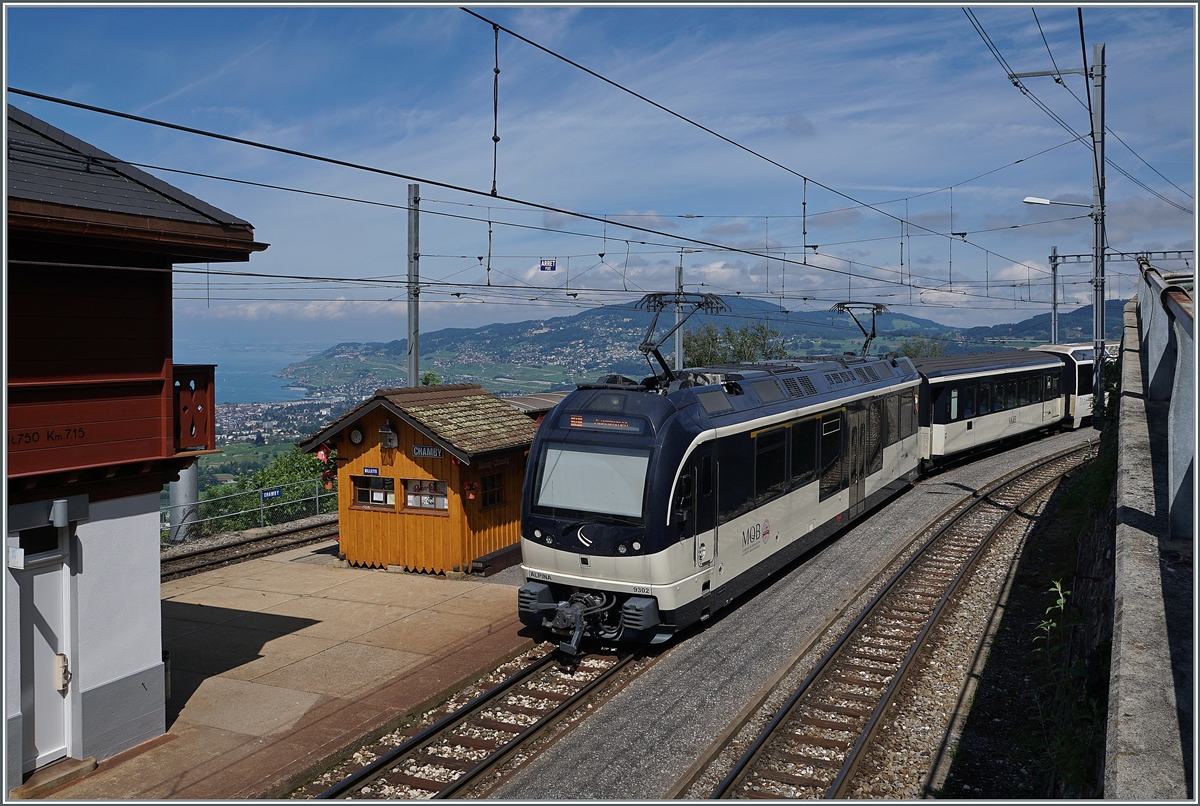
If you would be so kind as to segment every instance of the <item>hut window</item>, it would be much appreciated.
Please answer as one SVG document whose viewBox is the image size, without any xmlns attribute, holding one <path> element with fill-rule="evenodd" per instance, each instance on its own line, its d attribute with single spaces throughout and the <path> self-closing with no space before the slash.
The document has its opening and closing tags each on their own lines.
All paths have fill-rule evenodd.
<svg viewBox="0 0 1200 806">
<path fill-rule="evenodd" d="M 438 510 L 444 511 L 448 509 L 447 482 L 432 480 L 407 480 L 405 484 L 406 496 L 406 509 Z"/>
<path fill-rule="evenodd" d="M 376 476 L 352 476 L 354 491 L 354 501 L 357 506 L 395 507 L 395 479 Z"/>
<path fill-rule="evenodd" d="M 494 473 L 483 476 L 481 482 L 481 490 L 482 496 L 481 507 L 486 508 L 503 504 L 502 473 Z"/>
</svg>

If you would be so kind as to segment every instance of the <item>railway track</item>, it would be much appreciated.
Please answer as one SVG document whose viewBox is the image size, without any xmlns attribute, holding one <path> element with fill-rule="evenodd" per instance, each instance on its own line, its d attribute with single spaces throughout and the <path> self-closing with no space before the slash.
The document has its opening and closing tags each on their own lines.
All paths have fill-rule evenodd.
<svg viewBox="0 0 1200 806">
<path fill-rule="evenodd" d="M 921 546 L 883 586 L 859 616 L 844 631 L 714 789 L 709 797 L 769 799 L 844 797 L 889 706 L 944 611 L 960 591 L 960 585 L 994 539 L 1009 530 L 1027 528 L 1020 520 L 1024 508 L 1036 499 L 1046 498 L 1055 483 L 1095 451 L 1094 444 L 1050 456 L 1011 473 L 984 489 L 969 504 L 951 508 L 936 517 L 914 541 Z M 673 792 L 697 796 L 692 785 L 713 773 L 710 769 L 759 711 L 751 708 Z"/>
<path fill-rule="evenodd" d="M 461 797 L 472 790 L 491 789 L 507 777 L 502 770 L 509 762 L 522 763 L 536 751 L 530 747 L 546 737 L 553 727 L 595 699 L 608 695 L 620 673 L 640 656 L 633 654 L 592 654 L 570 659 L 556 651 L 551 651 L 316 796 L 320 799 L 350 798 L 437 799 Z"/>
<path fill-rule="evenodd" d="M 246 538 L 164 557 L 160 561 L 160 578 L 162 582 L 195 574 L 200 572 L 328 539 L 338 534 L 338 522 L 306 527 L 266 536 Z"/>
</svg>

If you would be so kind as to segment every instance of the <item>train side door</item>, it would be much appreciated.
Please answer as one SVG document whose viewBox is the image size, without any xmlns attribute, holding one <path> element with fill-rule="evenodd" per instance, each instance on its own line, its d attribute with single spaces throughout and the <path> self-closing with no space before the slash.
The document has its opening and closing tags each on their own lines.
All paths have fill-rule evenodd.
<svg viewBox="0 0 1200 806">
<path fill-rule="evenodd" d="M 848 412 L 849 436 L 849 513 L 851 517 L 858 516 L 865 508 L 865 478 L 867 469 L 866 440 L 868 426 L 868 413 L 864 411 Z"/>
<path fill-rule="evenodd" d="M 695 523 L 694 527 L 695 541 L 695 563 L 698 568 L 710 565 L 717 553 L 718 512 L 717 513 L 719 487 L 718 476 L 718 469 L 712 445 L 708 444 L 698 449 L 693 455 L 694 501 Z"/>
</svg>

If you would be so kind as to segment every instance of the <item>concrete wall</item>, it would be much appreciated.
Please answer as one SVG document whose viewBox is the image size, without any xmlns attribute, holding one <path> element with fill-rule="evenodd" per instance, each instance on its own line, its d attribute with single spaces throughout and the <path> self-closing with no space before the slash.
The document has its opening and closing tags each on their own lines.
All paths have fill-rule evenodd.
<svg viewBox="0 0 1200 806">
<path fill-rule="evenodd" d="M 1192 281 L 1194 275 L 1179 272 L 1162 273 L 1140 259 L 1137 314 L 1147 398 L 1151 401 L 1169 401 L 1167 441 L 1168 459 L 1167 465 L 1171 539 L 1192 541 L 1194 526 L 1194 466 L 1196 426 L 1195 351 L 1192 308 L 1180 306 L 1172 290 Z"/>
<path fill-rule="evenodd" d="M 78 661 L 73 682 L 80 695 L 81 720 L 76 720 L 82 755 L 103 759 L 165 732 L 165 714 L 159 574 L 159 503 L 157 493 L 92 504 L 90 521 L 78 525 L 72 560 L 77 607 Z"/>
<path fill-rule="evenodd" d="M 6 568 L 4 576 L 5 650 L 5 696 L 6 732 L 5 793 L 22 782 L 22 753 L 23 743 L 21 713 L 20 656 L 20 593 L 14 570 Z M 7 541 L 15 546 L 16 538 Z"/>
<path fill-rule="evenodd" d="M 72 497 L 74 530 L 69 553 L 69 657 L 73 676 L 68 691 L 68 756 L 104 759 L 166 732 L 159 576 L 159 520 L 158 495 L 153 493 L 87 505 L 86 496 Z M 21 612 L 17 571 L 5 569 L 5 629 L 6 741 L 5 792 L 21 784 L 23 716 L 21 702 L 21 619 L 32 616 Z M 17 530 L 46 523 L 49 501 L 8 506 L 8 529 Z M 7 537 L 10 544 L 17 542 L 15 533 Z"/>
<path fill-rule="evenodd" d="M 1165 442 L 1167 403 L 1148 400 L 1143 390 L 1143 367 L 1135 300 L 1126 306 L 1121 359 L 1121 383 L 1115 551 L 1114 612 L 1104 788 L 1104 798 L 1121 800 L 1180 799 L 1190 797 L 1183 747 L 1191 738 L 1182 736 L 1182 730 L 1191 731 L 1191 719 L 1181 711 L 1169 634 L 1172 628 L 1191 634 L 1191 624 L 1180 624 L 1178 608 L 1164 598 L 1163 559 L 1159 543 L 1167 541 L 1169 516 L 1166 510 L 1164 450 L 1152 451 L 1152 440 L 1159 445 Z M 1190 691 L 1181 694 L 1190 701 Z"/>
</svg>

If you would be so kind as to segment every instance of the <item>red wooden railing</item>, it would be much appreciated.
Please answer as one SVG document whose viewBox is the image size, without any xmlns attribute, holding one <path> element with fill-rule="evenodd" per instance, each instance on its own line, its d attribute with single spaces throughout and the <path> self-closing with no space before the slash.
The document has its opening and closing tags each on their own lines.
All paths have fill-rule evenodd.
<svg viewBox="0 0 1200 806">
<path fill-rule="evenodd" d="M 175 452 L 202 449 L 215 450 L 215 365 L 174 365 L 175 436 Z"/>
</svg>

